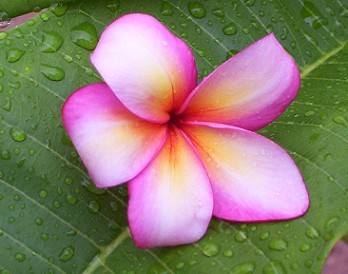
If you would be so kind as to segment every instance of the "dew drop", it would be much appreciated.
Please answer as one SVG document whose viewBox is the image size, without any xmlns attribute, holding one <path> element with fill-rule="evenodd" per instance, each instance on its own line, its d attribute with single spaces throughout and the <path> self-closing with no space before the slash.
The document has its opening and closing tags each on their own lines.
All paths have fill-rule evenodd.
<svg viewBox="0 0 348 274">
<path fill-rule="evenodd" d="M 246 262 L 239 264 L 235 266 L 232 270 L 232 273 L 245 274 L 249 274 L 254 273 L 254 272 L 256 265 L 255 263 L 251 262 Z"/>
<path fill-rule="evenodd" d="M 105 189 L 101 188 L 96 188 L 91 181 L 85 178 L 84 179 L 81 183 L 81 185 L 85 187 L 86 190 L 90 192 L 95 194 L 100 195 L 104 194 L 106 191 Z M 120 187 L 119 190 L 123 188 L 121 187 Z"/>
<path fill-rule="evenodd" d="M 43 32 L 42 37 L 42 44 L 39 49 L 40 49 L 41 52 L 50 53 L 55 52 L 61 47 L 63 43 L 63 39 L 58 33 L 51 31 L 47 32 Z"/>
<path fill-rule="evenodd" d="M 19 262 L 23 262 L 27 259 L 26 258 L 25 254 L 18 252 L 15 254 L 15 259 Z"/>
<path fill-rule="evenodd" d="M 213 13 L 216 17 L 223 18 L 225 17 L 225 14 L 222 8 L 218 7 L 213 9 Z"/>
<path fill-rule="evenodd" d="M 2 150 L 0 155 L 1 157 L 1 159 L 5 160 L 9 160 L 11 158 L 10 153 L 8 150 Z"/>
<path fill-rule="evenodd" d="M 345 117 L 339 115 L 334 117 L 331 119 L 335 122 L 334 123 L 341 125 L 346 126 L 348 123 Z"/>
<path fill-rule="evenodd" d="M 99 203 L 93 200 L 89 202 L 88 207 L 89 211 L 93 213 L 95 213 L 99 211 L 100 207 Z"/>
<path fill-rule="evenodd" d="M 305 252 L 309 251 L 311 248 L 311 244 L 305 243 L 307 244 L 301 244 L 300 249 L 300 251 Z"/>
<path fill-rule="evenodd" d="M 237 33 L 237 27 L 235 23 L 233 22 L 230 23 L 224 27 L 223 28 L 223 33 L 226 35 L 233 35 Z"/>
<path fill-rule="evenodd" d="M 120 5 L 120 1 L 118 0 L 113 0 L 108 2 L 106 7 L 110 10 L 110 11 L 115 12 L 117 11 Z"/>
<path fill-rule="evenodd" d="M 68 204 L 73 205 L 75 205 L 77 201 L 77 198 L 69 193 L 68 193 L 66 197 Z"/>
<path fill-rule="evenodd" d="M 203 5 L 199 2 L 192 2 L 188 4 L 188 8 L 191 15 L 196 18 L 200 19 L 206 16 L 206 11 Z"/>
<path fill-rule="evenodd" d="M 311 239 L 315 239 L 319 237 L 319 233 L 315 228 L 311 227 L 310 227 L 308 228 L 307 228 L 305 233 L 307 237 L 309 237 Z"/>
<path fill-rule="evenodd" d="M 14 49 L 13 49 L 6 51 L 6 60 L 10 63 L 14 63 L 18 61 L 25 53 L 26 52 L 20 49 L 16 48 Z"/>
<path fill-rule="evenodd" d="M 69 63 L 71 63 L 73 61 L 73 57 L 69 55 L 64 55 L 64 60 Z"/>
<path fill-rule="evenodd" d="M 185 266 L 185 263 L 184 262 L 180 262 L 176 264 L 176 269 L 180 270 L 181 269 Z"/>
<path fill-rule="evenodd" d="M 42 21 L 47 22 L 49 19 L 49 17 L 47 13 L 41 13 L 39 16 Z"/>
<path fill-rule="evenodd" d="M 326 230 L 327 229 L 334 226 L 340 219 L 338 216 L 334 216 L 330 218 L 326 221 L 325 226 Z"/>
<path fill-rule="evenodd" d="M 66 246 L 68 247 L 64 247 L 61 251 L 59 255 L 59 260 L 63 262 L 66 262 L 70 260 L 74 255 L 74 247 L 72 246 Z"/>
<path fill-rule="evenodd" d="M 60 3 L 56 3 L 51 6 L 51 12 L 58 17 L 63 16 L 66 12 L 68 8 L 69 7 L 65 4 Z"/>
<path fill-rule="evenodd" d="M 47 190 L 43 190 L 45 189 L 41 190 L 40 189 L 39 196 L 41 198 L 43 198 L 47 197 L 48 193 Z"/>
<path fill-rule="evenodd" d="M 10 131 L 10 135 L 13 140 L 17 142 L 21 142 L 25 140 L 27 136 L 25 132 L 22 129 L 18 128 L 11 128 Z"/>
<path fill-rule="evenodd" d="M 49 236 L 47 233 L 41 233 L 41 239 L 44 240 L 48 240 Z"/>
<path fill-rule="evenodd" d="M 65 76 L 65 72 L 60 68 L 44 64 L 41 64 L 40 72 L 48 79 L 54 81 L 59 81 L 63 80 Z"/>
<path fill-rule="evenodd" d="M 115 202 L 110 202 L 110 206 L 112 210 L 112 211 L 117 212 L 118 210 L 118 204 Z"/>
<path fill-rule="evenodd" d="M 269 246 L 269 248 L 273 250 L 282 251 L 286 249 L 287 249 L 288 245 L 288 243 L 284 240 L 279 238 L 275 238 L 271 240 L 268 246 Z"/>
<path fill-rule="evenodd" d="M 61 203 L 59 201 L 55 200 L 53 203 L 54 207 L 56 208 L 60 208 L 61 207 Z"/>
<path fill-rule="evenodd" d="M 245 232 L 241 231 L 239 231 L 235 236 L 235 240 L 238 242 L 245 242 L 247 240 L 247 236 Z"/>
<path fill-rule="evenodd" d="M 297 270 L 299 266 L 297 262 L 293 262 L 295 263 L 291 263 L 290 268 L 293 270 Z"/>
<path fill-rule="evenodd" d="M 40 226 L 41 225 L 43 224 L 43 219 L 39 217 L 38 216 L 35 220 L 35 224 Z"/>
<path fill-rule="evenodd" d="M 83 48 L 88 50 L 92 50 L 96 47 L 98 40 L 96 28 L 90 23 L 89 22 L 85 22 L 72 28 L 70 33 L 72 41 L 77 45 Z"/>
<path fill-rule="evenodd" d="M 305 114 L 306 117 L 310 117 L 310 116 L 314 115 L 314 111 L 307 111 Z"/>
<path fill-rule="evenodd" d="M 173 14 L 173 12 L 172 7 L 170 3 L 166 1 L 165 0 L 162 4 L 161 9 L 161 11 L 160 9 L 162 15 L 167 16 L 172 16 Z"/>
<path fill-rule="evenodd" d="M 11 111 L 12 107 L 12 103 L 10 99 L 11 98 L 6 97 L 5 100 L 5 104 L 2 106 L 5 111 Z"/>
<path fill-rule="evenodd" d="M 286 274 L 287 272 L 285 268 L 282 263 L 278 262 L 271 262 L 265 266 L 263 270 L 263 274 Z"/>
<path fill-rule="evenodd" d="M 225 250 L 223 254 L 224 256 L 229 258 L 233 256 L 234 255 L 233 251 L 228 249 L 229 250 Z"/>
<path fill-rule="evenodd" d="M 7 32 L 0 32 L 0 40 L 3 40 L 4 39 L 8 36 Z"/>
<path fill-rule="evenodd" d="M 255 0 L 244 0 L 244 2 L 247 7 L 251 7 L 255 4 Z"/>
<path fill-rule="evenodd" d="M 203 249 L 203 254 L 209 257 L 210 257 L 214 256 L 218 254 L 220 250 L 220 246 L 215 243 L 206 243 L 208 244 L 204 244 Z"/>
<path fill-rule="evenodd" d="M 15 217 L 9 217 L 8 219 L 8 223 L 11 224 L 12 224 L 16 221 Z"/>
<path fill-rule="evenodd" d="M 65 233 L 66 236 L 71 236 L 69 237 L 73 236 L 76 236 L 77 235 L 77 231 L 75 230 L 71 230 Z"/>
</svg>

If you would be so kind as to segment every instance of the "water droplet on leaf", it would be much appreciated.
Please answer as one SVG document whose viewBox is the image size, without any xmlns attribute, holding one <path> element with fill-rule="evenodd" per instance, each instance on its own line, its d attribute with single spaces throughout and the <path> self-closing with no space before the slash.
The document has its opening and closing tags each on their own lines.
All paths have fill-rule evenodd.
<svg viewBox="0 0 348 274">
<path fill-rule="evenodd" d="M 99 211 L 100 207 L 99 203 L 93 200 L 88 204 L 88 208 L 90 212 L 95 213 Z"/>
<path fill-rule="evenodd" d="M 288 245 L 288 243 L 284 240 L 279 238 L 275 238 L 271 240 L 268 246 L 269 246 L 269 248 L 273 250 L 282 251 L 286 249 L 287 249 Z"/>
<path fill-rule="evenodd" d="M 251 262 L 246 262 L 239 264 L 235 266 L 232 270 L 232 273 L 245 274 L 249 274 L 254 273 L 254 272 L 256 265 L 255 263 Z"/>
<path fill-rule="evenodd" d="M 199 2 L 192 2 L 188 4 L 188 8 L 191 15 L 196 18 L 200 19 L 206 16 L 206 11 L 203 5 Z"/>
<path fill-rule="evenodd" d="M 69 261 L 74 255 L 74 247 L 72 246 L 68 246 L 64 248 L 63 248 L 59 255 L 59 260 L 63 262 Z"/>
<path fill-rule="evenodd" d="M 61 3 L 56 3 L 51 6 L 51 12 L 57 16 L 58 17 L 59 17 L 65 14 L 68 8 L 69 7 L 65 4 Z"/>
<path fill-rule="evenodd" d="M 18 128 L 11 128 L 10 131 L 10 135 L 14 141 L 19 142 L 21 142 L 25 140 L 27 136 L 25 132 L 22 129 Z"/>
<path fill-rule="evenodd" d="M 173 12 L 171 4 L 166 1 L 165 0 L 162 4 L 161 9 L 161 14 L 165 16 L 169 16 L 173 15 Z"/>
<path fill-rule="evenodd" d="M 20 49 L 16 48 L 14 49 L 13 49 L 6 51 L 6 60 L 10 63 L 14 63 L 18 61 L 25 53 L 26 52 Z"/>
<path fill-rule="evenodd" d="M 237 33 L 237 27 L 235 23 L 233 22 L 230 23 L 223 28 L 223 33 L 226 35 L 233 35 Z"/>
<path fill-rule="evenodd" d="M 110 10 L 110 11 L 115 12 L 117 11 L 120 5 L 120 1 L 118 0 L 113 0 L 108 2 L 106 7 Z"/>
<path fill-rule="evenodd" d="M 220 249 L 219 245 L 218 245 L 214 243 L 206 243 L 208 244 L 204 244 L 203 249 L 203 254 L 209 257 L 211 257 L 217 255 L 219 253 Z"/>
<path fill-rule="evenodd" d="M 92 50 L 96 47 L 98 40 L 96 28 L 91 24 L 92 23 L 86 22 L 72 28 L 70 33 L 72 41 L 77 45 L 83 48 L 88 50 Z"/>
<path fill-rule="evenodd" d="M 63 39 L 58 33 L 50 31 L 51 32 L 43 32 L 42 37 L 42 44 L 40 47 L 40 51 L 47 53 L 50 53 L 55 52 L 61 47 L 63 43 Z"/>
<path fill-rule="evenodd" d="M 319 233 L 315 228 L 311 227 L 310 227 L 308 228 L 307 228 L 305 233 L 307 237 L 309 237 L 311 239 L 315 239 L 319 237 Z"/>
<path fill-rule="evenodd" d="M 41 64 L 41 68 L 40 70 L 43 75 L 48 79 L 54 81 L 61 81 L 65 76 L 65 72 L 60 68 L 44 64 Z"/>
<path fill-rule="evenodd" d="M 19 262 L 24 262 L 26 258 L 25 254 L 18 252 L 15 254 L 15 259 Z"/>
</svg>

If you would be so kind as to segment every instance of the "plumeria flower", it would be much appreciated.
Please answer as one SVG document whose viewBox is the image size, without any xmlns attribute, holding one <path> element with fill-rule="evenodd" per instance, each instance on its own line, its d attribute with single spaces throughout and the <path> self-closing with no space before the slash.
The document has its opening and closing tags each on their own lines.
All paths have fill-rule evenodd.
<svg viewBox="0 0 348 274">
<path fill-rule="evenodd" d="M 69 97 L 63 106 L 63 123 L 96 186 L 102 188 L 115 186 L 128 181 L 129 200 L 128 215 L 130 230 L 136 245 L 141 248 L 184 244 L 196 241 L 204 235 L 212 216 L 227 220 L 242 222 L 260 222 L 295 218 L 305 213 L 309 204 L 309 198 L 301 174 L 290 156 L 279 146 L 270 140 L 254 132 L 275 120 L 296 97 L 300 83 L 299 71 L 294 61 L 279 44 L 272 33 L 254 43 L 224 63 L 197 85 L 197 71 L 193 55 L 189 47 L 152 16 L 142 14 L 129 14 L 118 19 L 105 29 L 95 50 L 91 56 L 91 61 L 105 81 L 80 88 Z"/>
</svg>

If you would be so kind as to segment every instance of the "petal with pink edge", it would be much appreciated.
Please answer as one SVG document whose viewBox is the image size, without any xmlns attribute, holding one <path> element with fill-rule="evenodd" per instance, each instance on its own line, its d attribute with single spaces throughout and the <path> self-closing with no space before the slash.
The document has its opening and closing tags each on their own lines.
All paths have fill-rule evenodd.
<svg viewBox="0 0 348 274">
<path fill-rule="evenodd" d="M 124 182 L 136 176 L 152 159 L 164 143 L 166 136 L 166 126 L 150 123 L 136 116 L 125 108 L 105 83 L 98 83 L 83 87 L 75 92 L 68 98 L 63 107 L 63 123 L 74 145 L 86 167 L 94 183 L 99 187 L 110 187 Z"/>
<path fill-rule="evenodd" d="M 209 180 L 204 167 L 201 161 L 192 146 L 179 130 L 172 129 L 166 142 L 162 149 L 153 161 L 137 177 L 130 181 L 128 185 L 130 198 L 128 212 L 128 217 L 132 236 L 137 246 L 141 248 L 149 248 L 159 246 L 167 246 L 183 244 L 194 242 L 202 237 L 206 230 L 212 215 L 213 203 L 213 199 Z"/>
<path fill-rule="evenodd" d="M 188 98 L 181 110 L 183 118 L 190 121 L 200 121 L 220 123 L 236 126 L 251 130 L 256 130 L 261 128 L 273 121 L 286 109 L 296 96 L 300 85 L 300 78 L 299 71 L 294 61 L 291 57 L 282 47 L 272 33 L 271 33 L 248 47 L 236 55 L 231 58 L 219 67 L 206 78 L 202 82 L 192 93 Z"/>
<path fill-rule="evenodd" d="M 92 62 L 103 78 L 120 100 L 130 111 L 147 120 L 158 122 L 166 122 L 169 118 L 169 113 L 179 108 L 188 95 L 195 87 L 197 83 L 197 74 L 194 59 L 190 49 L 183 41 L 176 37 L 163 25 L 150 15 L 142 14 L 129 14 L 118 19 L 104 30 L 97 46 L 91 57 Z"/>
<path fill-rule="evenodd" d="M 235 127 L 208 123 L 186 125 L 183 129 L 192 141 L 203 161 L 210 177 L 214 198 L 214 210 L 213 215 L 228 220 L 248 222 L 280 220 L 294 218 L 304 214 L 307 210 L 309 205 L 309 197 L 300 172 L 291 158 L 282 148 L 270 140 L 256 133 Z"/>
</svg>

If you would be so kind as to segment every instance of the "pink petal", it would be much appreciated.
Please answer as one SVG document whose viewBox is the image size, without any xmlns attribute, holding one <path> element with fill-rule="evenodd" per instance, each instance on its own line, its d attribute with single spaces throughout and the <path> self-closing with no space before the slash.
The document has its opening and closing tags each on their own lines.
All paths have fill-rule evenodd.
<svg viewBox="0 0 348 274">
<path fill-rule="evenodd" d="M 309 207 L 309 200 L 305 185 L 298 169 L 289 155 L 279 146 L 265 137 L 253 132 L 230 126 L 207 123 L 198 123 L 182 127 L 189 136 L 201 157 L 209 174 L 214 196 L 214 210 L 213 215 L 223 219 L 246 222 L 257 221 L 268 221 L 294 218 L 304 214 Z"/>
<path fill-rule="evenodd" d="M 68 98 L 63 107 L 63 123 L 88 172 L 95 184 L 99 187 L 110 187 L 124 182 L 134 177 L 149 163 L 165 141 L 166 135 L 166 126 L 150 123 L 134 115 L 123 106 L 114 94 L 105 83 L 97 83 L 80 88 Z"/>
<path fill-rule="evenodd" d="M 190 243 L 200 239 L 205 232 L 209 223 L 211 217 L 213 206 L 213 202 L 211 189 L 208 177 L 201 161 L 192 146 L 179 130 L 172 129 L 167 141 L 155 159 L 148 165 L 144 171 L 129 183 L 129 192 L 130 198 L 128 212 L 129 223 L 131 232 L 137 246 L 141 248 L 149 248 L 157 246 L 166 246 Z"/>
<path fill-rule="evenodd" d="M 272 33 L 271 33 L 248 47 L 224 63 L 206 78 L 202 82 L 193 92 L 183 106 L 181 112 L 187 107 L 182 115 L 184 120 L 210 122 L 227 124 L 240 127 L 251 130 L 256 130 L 261 128 L 273 121 L 286 109 L 296 96 L 300 85 L 300 78 L 299 71 L 294 61 L 291 57 L 281 46 Z"/>
<path fill-rule="evenodd" d="M 118 19 L 105 29 L 95 50 L 91 56 L 91 60 L 103 78 L 124 105 L 131 111 L 139 116 L 151 121 L 164 122 L 169 119 L 169 113 L 179 108 L 188 95 L 197 84 L 197 73 L 194 58 L 188 46 L 181 40 L 176 37 L 163 25 L 153 17 L 143 14 L 129 14 Z"/>
</svg>

